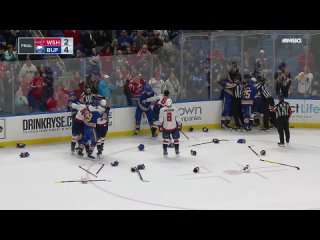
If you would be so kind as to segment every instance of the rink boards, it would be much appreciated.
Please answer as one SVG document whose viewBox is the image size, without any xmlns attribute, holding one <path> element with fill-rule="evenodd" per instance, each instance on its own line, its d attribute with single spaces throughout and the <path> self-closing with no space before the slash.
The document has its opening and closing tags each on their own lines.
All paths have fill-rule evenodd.
<svg viewBox="0 0 320 240">
<path fill-rule="evenodd" d="M 69 111 L 59 113 L 37 114 L 18 116 L 0 117 L 0 146 L 10 146 L 14 145 L 18 142 L 22 142 L 27 144 L 46 143 L 50 142 L 69 141 L 71 138 L 71 125 L 72 123 Z M 202 101 L 198 102 L 193 102 L 179 103 L 175 104 L 179 111 L 183 122 L 184 130 L 188 129 L 191 125 L 195 129 L 200 129 L 203 127 L 212 128 L 216 128 L 220 127 L 220 118 L 222 106 L 221 101 Z M 303 127 L 320 128 L 320 100 L 304 100 L 294 99 L 288 100 L 292 106 L 293 112 L 290 122 L 290 126 L 295 127 Z M 108 137 L 119 136 L 132 135 L 135 128 L 135 121 L 134 117 L 135 111 L 135 107 L 125 107 L 123 108 L 113 108 L 110 113 L 109 119 L 109 128 Z M 146 117 L 143 116 L 141 124 L 141 133 L 150 133 L 149 126 Z"/>
</svg>

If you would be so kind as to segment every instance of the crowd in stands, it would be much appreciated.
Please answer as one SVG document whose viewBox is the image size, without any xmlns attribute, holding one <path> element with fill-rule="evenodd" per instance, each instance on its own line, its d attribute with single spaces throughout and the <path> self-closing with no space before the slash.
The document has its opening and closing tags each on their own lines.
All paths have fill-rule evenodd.
<svg viewBox="0 0 320 240">
<path fill-rule="evenodd" d="M 74 37 L 74 55 L 61 55 L 59 59 L 41 55 L 27 55 L 17 54 L 17 37 L 33 37 L 31 30 L 0 30 L 0 112 L 9 113 L 24 113 L 38 111 L 44 111 L 65 110 L 68 99 L 68 93 L 73 92 L 80 96 L 86 85 L 90 86 L 92 92 L 108 99 L 112 106 L 135 106 L 145 84 L 151 85 L 154 91 L 159 94 L 169 89 L 172 101 L 191 100 L 207 100 L 211 98 L 219 98 L 221 89 L 219 82 L 221 78 L 233 78 L 239 74 L 251 74 L 253 78 L 258 75 L 264 76 L 273 94 L 281 93 L 288 97 L 294 91 L 299 96 L 305 97 L 312 96 L 319 97 L 320 91 L 320 84 L 313 76 L 317 76 L 318 60 L 308 49 L 307 59 L 304 51 L 297 57 L 298 67 L 293 76 L 290 67 L 282 57 L 277 60 L 275 72 L 270 58 L 263 48 L 257 56 L 249 49 L 244 52 L 243 65 L 240 71 L 241 61 L 240 56 L 229 56 L 218 45 L 214 45 L 212 51 L 207 47 L 195 47 L 191 41 L 186 41 L 181 49 L 182 41 L 180 37 L 182 30 L 56 30 L 43 30 L 42 34 L 46 37 Z"/>
</svg>

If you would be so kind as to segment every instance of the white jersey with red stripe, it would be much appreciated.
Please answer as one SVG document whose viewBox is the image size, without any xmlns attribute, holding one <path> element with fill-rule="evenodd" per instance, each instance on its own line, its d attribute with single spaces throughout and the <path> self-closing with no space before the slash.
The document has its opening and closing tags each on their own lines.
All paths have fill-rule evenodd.
<svg viewBox="0 0 320 240">
<path fill-rule="evenodd" d="M 176 129 L 178 125 L 181 125 L 181 118 L 177 108 L 173 107 L 175 106 L 171 106 L 169 107 L 165 107 L 161 108 L 159 118 L 159 125 L 162 126 L 163 130 L 166 131 L 172 131 Z"/>
<path fill-rule="evenodd" d="M 162 94 L 158 94 L 160 95 L 157 95 L 153 97 L 148 98 L 147 101 L 148 102 L 156 102 L 155 105 L 157 106 L 164 107 L 166 104 L 166 100 L 167 102 L 168 97 Z"/>
<path fill-rule="evenodd" d="M 78 111 L 75 117 L 75 120 L 79 122 L 83 122 L 84 118 L 85 115 L 88 110 L 87 111 L 87 106 L 83 104 L 78 104 L 72 103 L 71 106 L 71 108 L 78 110 Z"/>
</svg>

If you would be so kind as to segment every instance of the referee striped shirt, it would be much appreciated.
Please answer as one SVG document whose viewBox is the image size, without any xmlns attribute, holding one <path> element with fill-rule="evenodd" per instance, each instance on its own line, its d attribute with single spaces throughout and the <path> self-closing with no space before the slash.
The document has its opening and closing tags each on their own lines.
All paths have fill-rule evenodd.
<svg viewBox="0 0 320 240">
<path fill-rule="evenodd" d="M 292 111 L 289 103 L 287 102 L 279 102 L 278 104 L 274 106 L 273 110 L 276 114 L 276 118 L 283 117 L 290 117 L 292 113 Z"/>
<path fill-rule="evenodd" d="M 242 84 L 237 84 L 234 88 L 234 97 L 240 99 L 241 99 L 242 96 L 243 86 Z"/>
<path fill-rule="evenodd" d="M 263 95 L 263 98 L 269 99 L 267 98 L 271 97 L 271 95 L 267 88 L 266 88 L 264 84 L 263 84 L 258 88 L 261 94 L 262 97 Z"/>
</svg>

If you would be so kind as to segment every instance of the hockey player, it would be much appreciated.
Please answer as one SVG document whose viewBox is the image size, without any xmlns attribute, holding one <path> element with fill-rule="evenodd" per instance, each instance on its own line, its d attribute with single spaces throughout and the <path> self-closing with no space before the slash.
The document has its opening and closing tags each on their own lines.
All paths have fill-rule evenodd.
<svg viewBox="0 0 320 240">
<path fill-rule="evenodd" d="M 85 146 L 89 144 L 88 153 L 87 152 L 88 158 L 95 159 L 95 158 L 92 154 L 95 147 L 97 143 L 97 139 L 96 128 L 98 118 L 101 117 L 101 113 L 98 112 L 96 107 L 94 107 L 91 105 L 92 106 L 88 106 L 88 110 L 86 111 L 85 112 L 83 123 L 84 123 L 83 133 L 82 138 L 81 138 L 79 147 L 78 156 L 84 156 L 83 151 L 85 147 Z M 92 103 L 95 105 L 95 102 Z"/>
<path fill-rule="evenodd" d="M 103 100 L 100 101 L 100 105 L 98 106 L 98 110 L 101 114 L 101 115 L 97 120 L 97 126 L 96 128 L 98 142 L 97 140 L 97 148 L 98 152 L 97 155 L 100 159 L 103 151 L 103 150 L 105 138 L 108 131 L 109 116 L 110 108 L 107 103 L 107 101 L 103 99 Z"/>
<path fill-rule="evenodd" d="M 222 95 L 222 100 L 223 100 L 222 104 L 221 123 L 221 129 L 223 129 L 224 130 L 227 126 L 227 128 L 231 128 L 229 125 L 231 118 L 231 106 L 233 94 L 233 89 L 236 85 L 236 84 L 230 81 L 227 80 L 220 83 L 223 88 Z"/>
<path fill-rule="evenodd" d="M 157 137 L 156 130 L 157 130 L 157 126 L 153 125 L 153 120 L 152 115 L 151 102 L 147 102 L 147 99 L 154 96 L 154 93 L 152 89 L 149 85 L 147 85 L 144 90 L 143 94 L 140 97 L 138 101 L 138 105 L 137 105 L 135 114 L 136 126 L 135 135 L 139 134 L 142 115 L 144 113 L 146 114 L 151 131 L 152 135 L 152 137 Z"/>
<path fill-rule="evenodd" d="M 153 108 L 153 117 L 154 125 L 158 125 L 160 110 L 161 108 L 165 106 L 166 102 L 169 97 L 169 93 L 170 94 L 168 90 L 165 90 L 163 94 L 161 94 L 151 97 L 147 99 L 146 98 L 146 102 L 155 102 Z"/>
<path fill-rule="evenodd" d="M 71 93 L 70 92 L 70 97 L 68 106 L 68 110 L 71 111 L 72 121 L 72 135 L 71 148 L 71 152 L 74 153 L 75 151 L 76 144 L 80 139 L 83 132 L 83 122 L 85 113 L 87 110 L 87 106 L 83 104 L 81 104 L 79 100 L 75 98 L 75 94 Z"/>
<path fill-rule="evenodd" d="M 179 130 L 181 130 L 182 126 L 180 114 L 179 115 L 178 109 L 173 106 L 172 105 L 172 101 L 171 99 L 167 99 L 166 103 L 166 107 L 164 107 L 160 110 L 159 123 L 159 131 L 162 132 L 163 140 L 163 153 L 164 157 L 168 157 L 168 152 L 167 150 L 170 137 L 172 136 L 174 143 L 175 151 L 176 155 L 179 155 L 180 151 L 179 150 L 179 141 L 180 135 Z"/>
<path fill-rule="evenodd" d="M 258 88 L 254 87 L 254 82 L 253 80 L 249 80 L 248 83 L 245 84 L 243 90 L 241 102 L 243 115 L 244 117 L 244 123 L 243 127 L 245 132 L 250 131 L 249 125 L 249 121 L 252 113 L 252 109 L 254 98 L 254 97 L 257 93 L 257 89 Z"/>
</svg>

